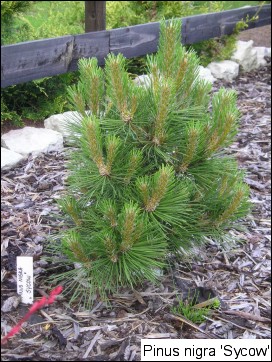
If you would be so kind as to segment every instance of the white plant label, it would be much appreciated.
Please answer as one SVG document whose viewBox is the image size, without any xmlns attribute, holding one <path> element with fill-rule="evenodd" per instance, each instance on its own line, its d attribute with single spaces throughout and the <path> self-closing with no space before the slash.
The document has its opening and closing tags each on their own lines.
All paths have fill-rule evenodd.
<svg viewBox="0 0 272 362">
<path fill-rule="evenodd" d="M 27 256 L 18 256 L 17 259 L 17 292 L 21 297 L 22 304 L 23 303 L 28 304 L 32 304 L 33 302 L 33 257 Z"/>
</svg>

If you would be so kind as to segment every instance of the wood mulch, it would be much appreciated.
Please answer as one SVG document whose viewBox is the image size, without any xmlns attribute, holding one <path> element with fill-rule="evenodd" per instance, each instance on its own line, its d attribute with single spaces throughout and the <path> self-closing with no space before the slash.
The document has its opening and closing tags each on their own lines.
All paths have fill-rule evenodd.
<svg viewBox="0 0 272 362">
<path fill-rule="evenodd" d="M 4 121 L 2 125 L 1 126 L 1 136 L 6 133 L 7 133 L 11 130 L 21 129 L 23 127 L 29 127 L 44 128 L 44 120 L 39 120 L 35 121 L 28 119 L 24 119 L 23 121 L 22 119 L 22 124 L 15 125 L 10 121 Z"/>
<path fill-rule="evenodd" d="M 238 94 L 238 105 L 241 112 L 241 123 L 239 133 L 234 143 L 226 152 L 237 157 L 240 167 L 246 169 L 246 182 L 250 185 L 253 208 L 251 215 L 240 223 L 246 227 L 239 231 L 230 230 L 230 236 L 237 242 L 223 246 L 210 239 L 194 256 L 188 256 L 181 261 L 172 261 L 172 268 L 165 272 L 159 285 L 145 283 L 133 291 L 128 289 L 110 297 L 111 308 L 98 299 L 89 311 L 68 304 L 68 299 L 63 295 L 52 305 L 35 314 L 28 322 L 24 323 L 22 331 L 2 347 L 2 361 L 79 361 L 83 359 L 91 361 L 140 361 L 140 343 L 142 338 L 220 338 L 225 339 L 270 338 L 271 308 L 270 286 L 271 276 L 270 228 L 271 206 L 270 138 L 271 134 L 271 64 L 250 73 L 240 75 L 233 83 L 220 82 L 214 83 L 214 92 L 221 86 L 235 89 Z M 16 255 L 30 255 L 34 256 L 35 299 L 50 292 L 46 285 L 50 265 L 42 259 L 46 238 L 63 228 L 59 210 L 55 201 L 65 192 L 67 147 L 64 152 L 42 155 L 36 158 L 30 157 L 14 170 L 2 172 L 1 233 L 2 264 L 1 268 L 2 288 L 2 335 L 6 334 L 26 312 L 27 308 L 19 303 L 16 293 Z M 203 323 L 197 325 L 183 318 L 175 318 L 171 312 L 171 308 L 179 298 L 183 298 L 190 293 L 199 293 L 197 304 L 218 295 L 222 306 L 210 314 Z"/>
<path fill-rule="evenodd" d="M 239 34 L 238 39 L 242 41 L 246 41 L 253 40 L 253 46 L 258 47 L 271 47 L 271 25 L 268 25 L 257 28 L 255 28 L 243 31 Z"/>
</svg>

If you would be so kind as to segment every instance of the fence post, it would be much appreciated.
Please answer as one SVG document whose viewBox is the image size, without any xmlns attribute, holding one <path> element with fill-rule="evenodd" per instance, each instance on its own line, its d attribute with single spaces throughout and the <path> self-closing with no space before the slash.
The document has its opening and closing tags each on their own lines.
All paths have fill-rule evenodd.
<svg viewBox="0 0 272 362">
<path fill-rule="evenodd" d="M 106 1 L 85 1 L 85 32 L 91 32 L 95 31 L 104 30 L 106 29 Z"/>
</svg>

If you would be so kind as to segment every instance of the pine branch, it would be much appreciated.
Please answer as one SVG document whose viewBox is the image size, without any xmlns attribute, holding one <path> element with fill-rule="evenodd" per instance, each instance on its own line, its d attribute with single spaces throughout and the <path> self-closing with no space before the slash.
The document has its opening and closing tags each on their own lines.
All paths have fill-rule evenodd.
<svg viewBox="0 0 272 362">
<path fill-rule="evenodd" d="M 188 62 L 188 58 L 183 49 L 182 48 L 182 52 L 179 57 L 180 61 L 179 60 L 178 68 L 176 76 L 176 80 L 177 90 L 180 88 L 183 83 L 185 75 L 187 70 Z"/>
<path fill-rule="evenodd" d="M 112 233 L 105 233 L 102 238 L 104 246 L 105 246 L 106 252 L 111 262 L 116 263 L 118 259 L 117 252 L 116 242 Z"/>
<path fill-rule="evenodd" d="M 190 164 L 193 160 L 197 152 L 198 145 L 199 139 L 199 134 L 197 129 L 195 128 L 189 128 L 187 132 L 187 141 L 185 151 L 183 155 L 183 158 L 182 163 L 180 166 L 179 171 L 184 172 L 185 172 Z"/>
<path fill-rule="evenodd" d="M 108 135 L 106 139 L 106 147 L 107 155 L 106 168 L 109 175 L 111 172 L 112 166 L 114 161 L 117 156 L 118 150 L 120 146 L 121 142 L 121 140 L 117 137 L 114 135 Z"/>
<path fill-rule="evenodd" d="M 169 110 L 169 106 L 171 103 L 171 99 L 172 93 L 171 84 L 167 83 L 162 83 L 158 89 L 159 93 L 158 95 L 155 95 L 156 103 L 155 105 L 156 109 L 156 116 L 154 122 L 154 134 L 152 142 L 157 146 L 159 146 L 166 141 L 166 132 L 165 127 L 167 122 L 167 118 Z"/>
<path fill-rule="evenodd" d="M 143 155 L 141 151 L 136 149 L 133 149 L 130 153 L 128 162 L 128 166 L 125 178 L 125 183 L 128 184 L 129 184 L 133 176 L 137 173 L 139 168 L 141 165 L 143 159 Z"/>
<path fill-rule="evenodd" d="M 167 191 L 167 189 L 169 185 L 173 179 L 174 173 L 172 167 L 166 166 L 162 166 L 160 170 L 154 175 L 153 188 L 153 189 L 150 194 L 151 194 L 146 204 L 145 205 L 145 210 L 149 212 L 151 212 L 155 210 L 158 206 L 161 200 L 165 195 Z"/>
<path fill-rule="evenodd" d="M 129 77 L 125 69 L 125 58 L 120 53 L 116 56 L 112 54 L 109 54 L 106 60 L 105 70 L 107 76 L 106 78 L 108 82 L 107 85 L 107 94 L 111 101 L 116 107 L 119 112 L 121 119 L 126 123 L 131 122 L 138 106 L 136 97 L 132 93 L 134 86 L 133 82 Z"/>
<path fill-rule="evenodd" d="M 177 21 L 169 20 L 167 24 L 163 22 L 160 28 L 160 36 L 158 49 L 157 56 L 159 68 L 161 73 L 167 78 L 175 77 L 176 73 L 177 63 L 179 59 L 177 56 L 178 50 L 181 46 L 181 21 Z"/>
<path fill-rule="evenodd" d="M 85 100 L 85 102 L 89 108 L 92 114 L 96 116 L 99 116 L 101 105 L 101 101 L 103 96 L 104 90 L 104 77 L 102 69 L 98 67 L 98 63 L 97 58 L 93 58 L 89 59 L 85 58 L 81 58 L 78 63 L 80 75 L 81 84 L 83 84 L 83 93 Z"/>
<path fill-rule="evenodd" d="M 202 79 L 199 79 L 198 82 L 195 87 L 194 102 L 195 106 L 201 106 L 203 107 L 203 111 L 207 113 L 207 111 L 210 99 L 210 94 L 212 87 L 212 83 L 206 81 Z"/>
<path fill-rule="evenodd" d="M 105 218 L 110 222 L 110 226 L 113 228 L 114 228 L 118 225 L 117 220 L 117 209 L 115 203 L 111 200 L 103 200 L 101 204 L 100 208 Z"/>
<path fill-rule="evenodd" d="M 59 204 L 63 211 L 69 214 L 69 215 L 73 220 L 76 225 L 79 226 L 81 225 L 81 218 L 80 220 L 81 209 L 76 200 L 73 196 L 68 196 L 64 198 L 59 200 Z"/>
<path fill-rule="evenodd" d="M 102 141 L 100 127 L 97 119 L 93 118 L 88 119 L 87 128 L 87 134 L 89 147 L 91 156 L 97 167 L 101 176 L 107 176 L 111 173 L 104 161 L 102 149 Z"/>
<path fill-rule="evenodd" d="M 80 263 L 84 264 L 85 266 L 90 264 L 90 260 L 80 242 L 80 234 L 73 230 L 69 230 L 64 236 L 62 242 L 64 253 L 73 258 L 74 261 Z"/>
<path fill-rule="evenodd" d="M 122 240 L 120 246 L 120 248 L 121 252 L 125 252 L 131 248 L 133 244 L 137 241 L 135 232 L 137 228 L 137 215 L 138 217 L 140 211 L 138 206 L 136 204 L 130 203 L 125 205 L 122 213 L 121 216 L 122 221 L 121 222 L 122 227 L 121 234 Z"/>
<path fill-rule="evenodd" d="M 147 205 L 149 200 L 149 198 L 150 178 L 146 176 L 147 177 L 142 177 L 137 179 L 136 182 L 136 186 L 139 191 L 143 205 Z"/>
<path fill-rule="evenodd" d="M 83 116 L 85 116 L 86 115 L 85 110 L 85 105 L 84 92 L 85 94 L 84 88 L 84 84 L 80 82 L 79 81 L 77 85 L 70 86 L 67 88 L 68 98 L 69 101 L 74 108 Z"/>
<path fill-rule="evenodd" d="M 225 147 L 231 142 L 234 136 L 237 132 L 237 122 L 239 117 L 239 113 L 236 104 L 236 93 L 233 91 L 229 91 L 224 89 L 220 89 L 220 91 L 213 97 L 212 106 L 212 118 L 207 135 L 209 140 L 208 146 L 206 151 L 208 157 L 215 152 L 220 148 Z"/>
<path fill-rule="evenodd" d="M 245 184 L 244 186 L 243 184 L 237 186 L 233 196 L 228 206 L 219 217 L 215 223 L 217 227 L 218 226 L 221 225 L 227 221 L 228 221 L 234 217 L 236 218 L 239 214 L 239 208 L 242 212 L 241 214 L 242 216 L 244 212 L 245 211 L 241 209 L 244 207 L 248 208 L 248 205 L 245 204 L 245 200 L 248 196 L 248 189 Z"/>
</svg>

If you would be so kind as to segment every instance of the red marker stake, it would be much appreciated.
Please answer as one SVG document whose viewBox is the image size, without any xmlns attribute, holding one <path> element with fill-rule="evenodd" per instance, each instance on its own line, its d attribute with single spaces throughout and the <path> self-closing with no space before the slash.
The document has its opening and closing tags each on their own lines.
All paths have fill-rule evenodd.
<svg viewBox="0 0 272 362">
<path fill-rule="evenodd" d="M 22 324 L 30 318 L 30 316 L 40 309 L 44 307 L 46 305 L 52 304 L 55 300 L 56 296 L 62 292 L 63 288 L 62 286 L 57 286 L 56 288 L 52 290 L 48 298 L 44 297 L 43 297 L 38 301 L 35 302 L 30 308 L 28 312 L 19 322 L 6 336 L 1 339 L 1 344 L 8 342 L 6 341 L 20 331 Z"/>
</svg>

